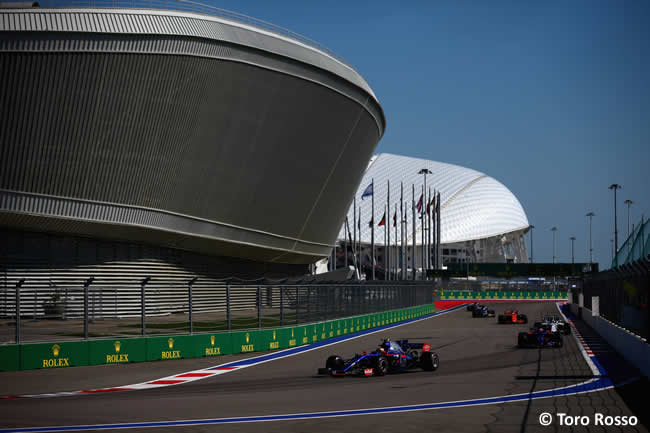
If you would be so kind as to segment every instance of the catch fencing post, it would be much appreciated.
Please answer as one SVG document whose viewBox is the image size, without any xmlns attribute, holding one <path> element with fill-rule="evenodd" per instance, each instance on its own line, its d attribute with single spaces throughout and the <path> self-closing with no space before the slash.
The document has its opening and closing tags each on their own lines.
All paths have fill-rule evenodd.
<svg viewBox="0 0 650 433">
<path fill-rule="evenodd" d="M 261 297 L 261 287 L 259 284 L 257 287 L 257 303 L 258 323 L 258 328 L 262 329 L 261 328 L 261 304 L 262 306 Z"/>
<path fill-rule="evenodd" d="M 193 285 L 198 279 L 199 278 L 195 277 L 188 282 L 188 300 L 189 330 L 189 334 L 192 335 L 193 333 L 192 307 L 192 298 L 193 300 L 192 291 Z"/>
<path fill-rule="evenodd" d="M 24 277 L 17 282 L 15 290 L 16 290 L 15 300 L 16 306 L 16 313 L 15 334 L 15 338 L 16 344 L 20 344 L 21 340 L 20 325 L 21 327 L 20 318 L 21 314 L 20 309 L 20 289 L 25 281 Z"/>
<path fill-rule="evenodd" d="M 147 277 L 141 281 L 141 334 L 143 337 L 146 333 L 146 325 L 145 318 L 146 314 L 145 303 L 145 288 L 147 284 L 151 279 L 151 277 Z"/>
<path fill-rule="evenodd" d="M 228 281 L 226 284 L 226 308 L 227 326 L 227 330 L 230 331 L 231 329 L 231 321 L 230 300 L 230 284 Z"/>
<path fill-rule="evenodd" d="M 283 295 L 284 289 L 281 285 L 280 290 L 280 326 L 283 326 L 284 316 L 284 308 Z"/>
<path fill-rule="evenodd" d="M 84 339 L 88 341 L 89 327 L 89 287 L 92 283 L 95 277 L 89 277 L 84 284 Z"/>
</svg>

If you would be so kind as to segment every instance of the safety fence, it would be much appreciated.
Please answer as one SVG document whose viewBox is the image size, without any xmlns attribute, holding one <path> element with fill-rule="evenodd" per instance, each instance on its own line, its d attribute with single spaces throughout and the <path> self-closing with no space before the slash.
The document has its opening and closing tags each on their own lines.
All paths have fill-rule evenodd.
<svg viewBox="0 0 650 433">
<path fill-rule="evenodd" d="M 194 278 L 188 280 L 161 275 L 140 280 L 131 280 L 102 277 L 81 279 L 75 274 L 75 278 L 57 279 L 51 277 L 11 279 L 0 290 L 0 343 L 13 343 L 76 340 L 99 338 L 167 335 L 269 328 L 304 324 L 432 303 L 433 284 L 371 284 L 251 285 L 219 284 Z"/>
<path fill-rule="evenodd" d="M 631 232 L 612 260 L 611 268 L 633 263 L 639 260 L 650 260 L 650 225 L 648 220 L 644 220 L 643 216 L 641 220 Z"/>
<path fill-rule="evenodd" d="M 650 298 L 650 259 L 641 259 L 634 262 L 628 263 L 597 274 L 585 279 L 583 285 L 584 307 L 593 310 L 592 301 L 595 296 L 599 298 L 599 315 L 614 323 L 635 333 L 645 338 L 650 338 L 650 312 L 648 305 Z M 578 293 L 574 293 L 573 303 L 578 304 L 579 300 Z"/>
<path fill-rule="evenodd" d="M 52 342 L 47 343 L 0 345 L 0 371 L 8 371 L 124 363 L 187 358 L 206 357 L 290 348 L 325 340 L 416 318 L 433 313 L 435 309 L 431 303 L 414 307 L 395 309 L 389 311 L 323 321 L 318 323 L 269 329 L 260 329 L 234 332 L 206 333 L 191 335 L 183 335 Z"/>
</svg>

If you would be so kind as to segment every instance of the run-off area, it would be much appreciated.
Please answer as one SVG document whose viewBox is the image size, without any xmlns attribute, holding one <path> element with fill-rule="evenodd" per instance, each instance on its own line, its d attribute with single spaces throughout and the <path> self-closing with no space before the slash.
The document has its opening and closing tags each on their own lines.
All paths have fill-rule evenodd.
<svg viewBox="0 0 650 433">
<path fill-rule="evenodd" d="M 589 380 L 593 375 L 573 336 L 564 336 L 564 347 L 557 349 L 520 349 L 516 347 L 518 332 L 527 330 L 529 325 L 498 325 L 495 318 L 472 318 L 471 313 L 462 308 L 445 314 L 291 356 L 275 360 L 195 382 L 158 389 L 45 399 L 6 400 L 0 403 L 0 426 L 5 427 L 58 426 L 211 419 L 376 408 L 473 399 L 526 393 L 568 386 Z M 230 432 L 263 431 L 294 432 L 366 431 L 389 428 L 404 431 L 469 432 L 503 432 L 572 431 L 556 421 L 545 427 L 540 424 L 540 415 L 564 413 L 573 416 L 634 416 L 615 388 L 583 394 L 497 404 L 395 413 L 386 413 L 327 418 L 220 425 L 173 426 L 133 429 L 137 431 L 226 431 Z M 440 367 L 436 372 L 415 371 L 381 377 L 328 377 L 315 374 L 329 355 L 336 354 L 346 358 L 360 352 L 374 350 L 383 338 L 404 339 L 430 343 L 440 357 Z M 161 377 L 177 366 L 179 373 L 206 367 L 206 360 L 185 360 L 170 368 L 165 362 L 165 374 L 158 370 L 160 363 L 119 366 L 80 367 L 76 383 L 61 383 L 60 391 L 93 387 L 93 377 L 103 377 L 102 386 L 117 386 Z M 504 303 L 491 305 L 498 313 L 514 308 L 528 315 L 530 321 L 539 320 L 544 313 L 558 314 L 555 303 Z M 646 431 L 640 423 L 636 426 L 612 427 L 576 426 L 573 431 Z M 20 372 L 22 382 L 56 380 L 50 371 Z"/>
</svg>

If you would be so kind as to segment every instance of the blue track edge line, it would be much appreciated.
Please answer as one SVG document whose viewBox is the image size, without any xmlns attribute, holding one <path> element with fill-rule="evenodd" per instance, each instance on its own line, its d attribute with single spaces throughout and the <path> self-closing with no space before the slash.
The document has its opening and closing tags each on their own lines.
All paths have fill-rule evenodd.
<svg viewBox="0 0 650 433">
<path fill-rule="evenodd" d="M 524 394 L 448 402 L 433 403 L 405 406 L 396 406 L 379 408 L 307 413 L 258 416 L 189 420 L 149 422 L 104 424 L 76 426 L 42 427 L 36 427 L 9 429 L 0 429 L 0 433 L 23 433 L 101 430 L 161 427 L 177 427 L 203 425 L 296 420 L 361 415 L 404 412 L 464 407 L 491 404 L 499 404 L 511 402 L 571 395 L 596 391 L 614 386 L 608 378 L 600 378 L 567 387 L 553 389 Z"/>
</svg>

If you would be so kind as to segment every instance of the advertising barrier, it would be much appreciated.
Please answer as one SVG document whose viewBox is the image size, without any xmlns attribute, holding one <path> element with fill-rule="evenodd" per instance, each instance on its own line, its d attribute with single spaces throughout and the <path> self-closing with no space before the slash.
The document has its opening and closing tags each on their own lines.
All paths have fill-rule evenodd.
<svg viewBox="0 0 650 433">
<path fill-rule="evenodd" d="M 137 362 L 201 357 L 284 349 L 321 341 L 423 316 L 435 312 L 435 305 L 429 304 L 421 306 L 290 327 L 271 329 L 254 329 L 245 331 L 201 334 L 92 340 L 71 342 L 56 342 L 0 346 L 0 371 L 10 371 L 49 368 L 60 368 L 89 365 L 118 364 Z"/>
</svg>

